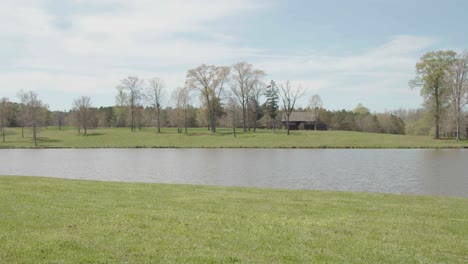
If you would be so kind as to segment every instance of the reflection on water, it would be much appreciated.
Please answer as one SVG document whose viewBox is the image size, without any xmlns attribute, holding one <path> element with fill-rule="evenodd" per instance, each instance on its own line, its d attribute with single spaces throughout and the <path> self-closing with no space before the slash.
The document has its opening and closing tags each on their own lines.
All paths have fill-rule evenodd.
<svg viewBox="0 0 468 264">
<path fill-rule="evenodd" d="M 411 150 L 359 149 L 355 150 L 331 149 L 113 149 L 46 149 L 44 150 L 0 150 L 0 175 L 24 175 L 82 179 L 118 181 L 201 184 L 231 186 L 245 186 L 304 189 L 341 190 L 455 196 L 468 197 L 468 150 Z"/>
</svg>

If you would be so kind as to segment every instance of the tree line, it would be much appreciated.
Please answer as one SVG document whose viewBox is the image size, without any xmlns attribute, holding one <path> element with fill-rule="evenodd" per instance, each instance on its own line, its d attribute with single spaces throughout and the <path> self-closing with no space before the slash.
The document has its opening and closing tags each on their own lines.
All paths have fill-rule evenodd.
<svg viewBox="0 0 468 264">
<path fill-rule="evenodd" d="M 240 128 L 245 132 L 252 130 L 254 133 L 259 128 L 279 128 L 283 119 L 287 124 L 291 114 L 296 111 L 308 112 L 316 122 L 315 128 L 398 134 L 427 134 L 433 128 L 435 138 L 439 138 L 441 133 L 446 136 L 455 131 L 455 138 L 459 140 L 466 125 L 464 108 L 468 102 L 468 90 L 467 86 L 468 58 L 467 51 L 460 54 L 450 51 L 436 51 L 425 54 L 416 65 L 416 78 L 410 82 L 410 87 L 420 87 L 424 102 L 424 108 L 413 110 L 398 110 L 386 113 L 371 113 L 369 109 L 360 104 L 352 111 L 346 110 L 333 111 L 325 109 L 319 95 L 313 95 L 306 107 L 297 107 L 297 101 L 305 95 L 306 88 L 295 86 L 289 81 L 278 85 L 274 80 L 266 81 L 266 72 L 246 62 L 240 62 L 230 66 L 202 65 L 187 71 L 185 84 L 172 90 L 170 95 L 164 81 L 157 77 L 145 80 L 135 76 L 130 76 L 120 81 L 116 88 L 115 105 L 106 107 L 93 107 L 90 96 L 82 96 L 73 100 L 71 111 L 50 111 L 48 105 L 42 102 L 35 91 L 19 91 L 17 95 L 18 102 L 11 102 L 6 98 L 2 98 L 0 106 L 2 140 L 5 141 L 5 127 L 20 127 L 24 138 L 24 127 L 31 128 L 35 144 L 39 128 L 54 125 L 60 129 L 64 126 L 75 126 L 79 133 L 87 134 L 88 129 L 99 127 L 129 127 L 132 133 L 144 127 L 154 126 L 157 133 L 161 133 L 161 127 L 175 127 L 180 134 L 190 127 L 205 127 L 213 133 L 219 126 L 235 128 Z M 289 126 L 285 127 L 289 135 Z"/>
</svg>

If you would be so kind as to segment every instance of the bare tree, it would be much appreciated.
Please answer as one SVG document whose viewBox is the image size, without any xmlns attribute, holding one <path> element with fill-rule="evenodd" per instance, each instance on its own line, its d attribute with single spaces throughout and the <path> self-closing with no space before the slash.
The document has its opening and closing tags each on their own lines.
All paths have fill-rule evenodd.
<svg viewBox="0 0 468 264">
<path fill-rule="evenodd" d="M 88 121 L 89 123 L 90 113 L 90 108 L 92 107 L 91 102 L 91 98 L 88 96 L 82 96 L 74 100 L 73 104 L 73 108 L 76 112 L 78 124 L 78 127 L 83 127 L 84 133 L 84 135 L 87 135 Z"/>
<path fill-rule="evenodd" d="M 252 65 L 246 62 L 240 62 L 232 66 L 231 90 L 237 99 L 242 109 L 242 123 L 244 132 L 248 131 L 247 130 L 247 125 L 250 130 L 250 125 L 248 124 L 249 116 L 248 109 L 249 101 L 254 84 L 266 75 L 263 71 L 253 69 Z"/>
<path fill-rule="evenodd" d="M 6 118 L 8 103 L 8 98 L 5 97 L 0 100 L 0 113 L 2 137 L 3 142 L 5 142 L 5 136 Z"/>
<path fill-rule="evenodd" d="M 126 126 L 126 120 L 127 104 L 128 100 L 127 95 L 124 89 L 124 87 L 120 85 L 116 87 L 117 91 L 117 94 L 115 98 L 116 104 L 115 108 L 116 116 L 117 120 L 116 121 L 117 126 L 122 127 Z"/>
<path fill-rule="evenodd" d="M 19 90 L 21 91 L 18 91 L 17 96 L 20 101 L 20 116 L 21 130 L 22 138 L 24 138 L 24 130 L 26 114 L 26 94 L 23 90 Z"/>
<path fill-rule="evenodd" d="M 286 115 L 287 127 L 287 135 L 291 134 L 290 133 L 289 118 L 294 109 L 296 101 L 301 97 L 303 96 L 305 92 L 306 91 L 301 88 L 303 87 L 299 87 L 295 89 L 291 87 L 291 85 L 289 81 L 287 81 L 285 85 L 280 85 L 280 96 L 282 100 L 284 113 Z"/>
<path fill-rule="evenodd" d="M 254 127 L 253 130 L 255 134 L 257 127 L 258 116 L 260 103 L 260 97 L 265 93 L 266 85 L 259 77 L 252 85 L 251 93 L 250 96 L 251 96 L 254 110 L 254 124 L 253 122 Z"/>
<path fill-rule="evenodd" d="M 188 71 L 187 74 L 186 86 L 194 90 L 199 91 L 207 107 L 209 118 L 209 123 L 211 132 L 216 132 L 216 120 L 220 104 L 221 104 L 221 96 L 223 92 L 225 83 L 228 79 L 230 71 L 230 67 L 209 65 L 202 64 L 196 68 Z"/>
<path fill-rule="evenodd" d="M 48 127 L 50 120 L 50 116 L 49 105 L 44 103 L 41 108 L 41 115 L 43 119 L 43 120 L 42 124 L 47 131 Z"/>
<path fill-rule="evenodd" d="M 182 132 L 181 131 L 182 124 L 183 124 L 185 132 L 186 135 L 187 133 L 187 111 L 190 104 L 190 94 L 189 96 L 190 91 L 191 90 L 186 87 L 178 87 L 173 91 L 172 95 L 172 99 L 175 104 L 175 110 L 176 112 L 175 117 L 178 130 L 178 133 Z"/>
<path fill-rule="evenodd" d="M 122 83 L 116 88 L 119 92 L 118 96 L 123 98 L 117 98 L 120 99 L 127 98 L 127 104 L 130 108 L 131 116 L 131 131 L 134 132 L 136 131 L 136 123 L 135 119 L 136 109 L 139 105 L 142 96 L 141 92 L 143 81 L 138 78 L 139 77 L 134 76 L 130 76 L 120 82 Z M 122 93 L 125 92 L 125 97 Z"/>
<path fill-rule="evenodd" d="M 33 141 L 35 146 L 37 146 L 37 130 L 41 123 L 41 109 L 43 106 L 42 102 L 38 99 L 38 93 L 31 91 L 30 91 L 23 93 L 25 105 L 25 123 L 32 127 L 33 133 Z"/>
<path fill-rule="evenodd" d="M 232 117 L 232 125 L 233 135 L 235 139 L 236 137 L 236 111 L 238 104 L 237 106 L 236 98 L 235 98 L 231 96 L 228 100 L 228 108 L 230 109 Z"/>
<path fill-rule="evenodd" d="M 164 81 L 158 78 L 153 78 L 148 81 L 149 85 L 147 88 L 146 93 L 146 98 L 149 104 L 156 110 L 157 128 L 157 132 L 160 133 L 160 123 L 161 125 L 160 117 L 160 113 L 162 105 L 161 105 L 163 97 L 164 97 L 164 91 L 165 85 Z"/>
<path fill-rule="evenodd" d="M 314 119 L 314 130 L 317 130 L 317 125 L 319 121 L 319 114 L 320 110 L 323 106 L 323 103 L 321 98 L 317 93 L 310 98 L 309 103 L 310 111 L 311 109 Z"/>
<path fill-rule="evenodd" d="M 455 118 L 456 126 L 456 140 L 459 141 L 460 139 L 460 126 L 462 118 L 462 111 L 468 102 L 468 53 L 466 50 L 464 53 L 458 56 L 454 63 L 450 66 L 446 72 L 447 76 L 448 94 L 448 101 Z"/>
</svg>

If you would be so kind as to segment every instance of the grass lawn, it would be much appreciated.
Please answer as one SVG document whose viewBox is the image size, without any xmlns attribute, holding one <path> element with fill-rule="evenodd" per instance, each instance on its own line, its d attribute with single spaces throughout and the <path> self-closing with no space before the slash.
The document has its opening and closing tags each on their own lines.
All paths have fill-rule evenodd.
<svg viewBox="0 0 468 264">
<path fill-rule="evenodd" d="M 76 130 L 70 128 L 60 131 L 55 127 L 49 127 L 47 130 L 43 129 L 39 135 L 38 146 L 45 148 L 103 148 L 138 147 L 187 148 L 218 148 L 222 147 L 229 148 L 322 148 L 326 147 L 331 148 L 455 148 L 468 147 L 468 140 L 457 142 L 451 139 L 443 140 L 435 140 L 428 136 L 414 136 L 368 133 L 344 131 L 292 131 L 291 135 L 287 136 L 285 130 L 277 130 L 274 135 L 271 130 L 259 130 L 255 133 L 251 132 L 243 133 L 238 131 L 237 138 L 233 137 L 231 129 L 222 128 L 216 133 L 211 133 L 205 128 L 199 128 L 189 129 L 188 135 L 177 133 L 175 128 L 163 128 L 161 134 L 155 133 L 155 128 L 145 128 L 140 131 L 131 133 L 128 128 L 101 128 L 89 131 L 87 136 L 78 134 Z M 26 131 L 25 138 L 21 138 L 21 130 L 17 128 L 7 128 L 6 143 L 0 142 L 0 148 L 29 148 L 33 147 L 30 130 Z"/>
<path fill-rule="evenodd" d="M 129 183 L 98 182 L 27 177 L 0 176 L 0 263 L 237 263 L 303 263 L 324 262 L 369 263 L 468 263 L 468 198 L 455 198 L 339 192 L 283 190 Z"/>
</svg>

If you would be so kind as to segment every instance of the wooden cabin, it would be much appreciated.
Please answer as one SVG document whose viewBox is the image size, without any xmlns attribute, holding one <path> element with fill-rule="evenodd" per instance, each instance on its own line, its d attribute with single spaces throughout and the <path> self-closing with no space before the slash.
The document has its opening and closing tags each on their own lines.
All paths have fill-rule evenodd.
<svg viewBox="0 0 468 264">
<path fill-rule="evenodd" d="M 287 123 L 287 118 L 286 114 L 283 114 L 282 119 L 282 126 L 287 129 L 287 124 L 290 130 L 315 130 L 315 126 L 317 125 L 317 130 L 327 130 L 327 125 L 319 121 L 316 125 L 315 119 L 312 113 L 308 112 L 292 112 L 289 118 L 289 123 L 288 125 Z"/>
</svg>

